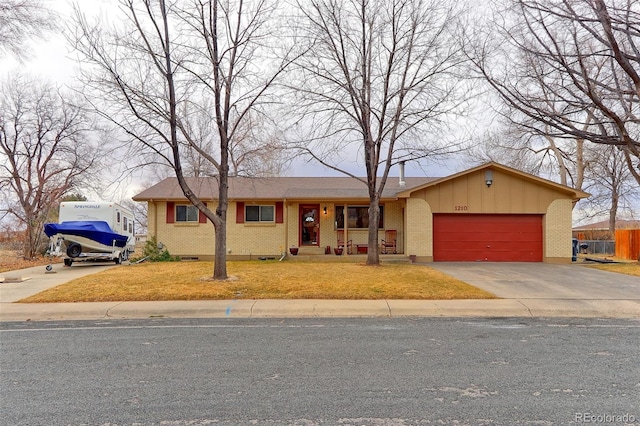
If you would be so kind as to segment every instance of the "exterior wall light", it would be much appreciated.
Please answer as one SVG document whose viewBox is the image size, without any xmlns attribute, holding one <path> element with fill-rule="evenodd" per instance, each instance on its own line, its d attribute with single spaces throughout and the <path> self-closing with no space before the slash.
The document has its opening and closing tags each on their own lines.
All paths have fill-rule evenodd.
<svg viewBox="0 0 640 426">
<path fill-rule="evenodd" d="M 323 213 L 325 215 L 327 215 L 327 208 L 328 207 L 324 206 Z"/>
<path fill-rule="evenodd" d="M 487 186 L 488 187 L 490 187 L 492 185 L 493 181 L 493 174 L 492 170 L 486 170 L 485 173 L 485 182 Z"/>
</svg>

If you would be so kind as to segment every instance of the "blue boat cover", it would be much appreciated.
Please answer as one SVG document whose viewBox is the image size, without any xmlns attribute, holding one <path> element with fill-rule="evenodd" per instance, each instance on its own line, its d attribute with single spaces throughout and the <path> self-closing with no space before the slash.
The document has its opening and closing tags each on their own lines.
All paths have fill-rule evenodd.
<svg viewBox="0 0 640 426">
<path fill-rule="evenodd" d="M 124 247 L 128 241 L 128 237 L 114 232 L 106 221 L 66 221 L 61 223 L 50 223 L 44 225 L 44 232 L 49 237 L 58 234 L 79 236 L 90 239 L 106 246 L 111 246 L 115 243 L 116 247 Z"/>
</svg>

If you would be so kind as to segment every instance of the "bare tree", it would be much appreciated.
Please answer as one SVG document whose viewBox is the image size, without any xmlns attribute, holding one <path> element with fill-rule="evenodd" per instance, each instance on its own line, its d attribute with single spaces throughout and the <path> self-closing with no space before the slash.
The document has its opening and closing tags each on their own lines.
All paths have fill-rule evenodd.
<svg viewBox="0 0 640 426">
<path fill-rule="evenodd" d="M 285 145 L 277 135 L 278 132 L 269 125 L 265 117 L 250 111 L 238 126 L 235 132 L 235 137 L 230 141 L 229 150 L 229 176 L 263 177 L 268 176 L 281 176 L 286 169 L 288 162 Z M 211 115 L 215 109 L 209 104 L 204 109 L 200 109 L 193 114 L 181 113 L 181 117 L 192 117 L 185 124 L 194 140 L 198 140 L 199 150 L 192 149 L 188 144 L 183 151 L 185 173 L 194 176 L 214 176 L 218 173 L 214 164 L 197 151 L 215 153 L 219 141 L 215 118 Z"/>
<path fill-rule="evenodd" d="M 468 162 L 474 164 L 481 164 L 488 161 L 496 161 L 536 175 L 543 175 L 579 190 L 583 190 L 589 164 L 588 159 L 585 155 L 585 141 L 552 137 L 548 128 L 536 126 L 536 123 L 528 123 L 524 127 L 517 122 L 517 112 L 508 113 L 512 110 L 507 106 L 501 113 L 506 122 L 500 123 L 489 132 L 480 136 L 478 142 L 464 154 Z"/>
<path fill-rule="evenodd" d="M 367 265 L 379 265 L 377 245 L 380 199 L 392 165 L 443 153 L 452 148 L 437 143 L 444 138 L 441 132 L 456 111 L 460 110 L 460 102 L 466 93 L 456 72 L 462 60 L 454 33 L 460 11 L 449 2 L 422 0 L 387 1 L 383 0 L 311 0 L 297 2 L 303 16 L 300 22 L 300 44 L 310 52 L 298 62 L 300 77 L 295 86 L 296 106 L 304 114 L 299 123 L 307 132 L 299 146 L 304 153 L 324 165 L 361 181 L 367 186 L 369 196 L 368 247 Z M 367 178 L 358 177 L 341 164 L 351 146 L 355 146 L 364 163 Z"/>
<path fill-rule="evenodd" d="M 499 18 L 492 21 L 486 37 L 480 39 L 470 57 L 482 75 L 506 103 L 520 114 L 519 122 L 534 131 L 552 138 L 564 138 L 616 146 L 623 152 L 627 166 L 634 177 L 640 184 L 640 130 L 638 112 L 640 97 L 640 45 L 640 2 L 624 0 L 511 0 L 508 7 L 499 11 Z"/>
<path fill-rule="evenodd" d="M 627 166 L 625 155 L 619 147 L 613 146 L 599 146 L 598 148 L 590 151 L 590 161 L 591 175 L 588 184 L 587 189 L 592 195 L 588 201 L 587 209 L 595 216 L 607 214 L 609 222 L 609 230 L 613 237 L 615 233 L 617 217 L 626 210 L 628 214 L 633 211 L 632 207 L 637 201 L 639 193 L 638 188 Z"/>
<path fill-rule="evenodd" d="M 28 56 L 27 52 L 27 40 L 37 38 L 43 38 L 48 31 L 53 31 L 57 26 L 57 15 L 49 9 L 44 6 L 40 0 L 0 0 L 0 53 L 4 51 L 12 53 L 19 59 L 23 59 Z"/>
<path fill-rule="evenodd" d="M 0 166 L 0 189 L 3 200 L 2 212 L 17 220 L 26 233 L 23 250 L 25 257 L 33 258 L 41 248 L 43 240 L 43 225 L 61 199 L 89 177 L 99 155 L 99 151 L 90 139 L 95 124 L 82 108 L 74 103 L 54 87 L 36 80 L 18 76 L 8 78 L 2 85 L 0 92 Z"/>
<path fill-rule="evenodd" d="M 230 149 L 237 139 L 239 130 L 251 114 L 259 114 L 271 87 L 288 64 L 286 52 L 277 59 L 266 55 L 271 52 L 268 43 L 277 43 L 277 35 L 268 18 L 274 11 L 274 4 L 266 0 L 237 0 L 233 1 L 205 0 L 174 1 L 162 0 L 120 0 L 126 23 L 107 32 L 98 25 L 90 25 L 76 6 L 76 33 L 72 40 L 83 61 L 93 66 L 84 76 L 86 86 L 97 100 L 93 105 L 104 117 L 111 120 L 129 135 L 132 145 L 158 156 L 173 169 L 186 198 L 212 222 L 215 229 L 215 259 L 213 279 L 226 280 L 226 230 Z M 215 167 L 219 190 L 216 210 L 212 212 L 187 184 L 184 168 L 184 152 L 191 150 Z M 210 116 L 213 122 L 212 134 L 199 132 L 194 120 L 198 116 Z"/>
</svg>

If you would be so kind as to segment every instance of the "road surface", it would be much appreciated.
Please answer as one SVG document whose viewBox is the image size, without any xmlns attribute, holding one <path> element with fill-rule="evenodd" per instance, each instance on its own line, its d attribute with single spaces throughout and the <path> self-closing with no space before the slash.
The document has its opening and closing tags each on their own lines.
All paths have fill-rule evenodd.
<svg viewBox="0 0 640 426">
<path fill-rule="evenodd" d="M 318 425 L 419 425 L 423 424 L 492 425 L 538 425 L 596 423 L 598 419 L 613 424 L 640 422 L 640 320 L 536 319 L 374 318 L 370 319 L 298 319 L 294 320 L 170 319 L 0 323 L 1 398 L 0 423 L 10 425 Z"/>
</svg>

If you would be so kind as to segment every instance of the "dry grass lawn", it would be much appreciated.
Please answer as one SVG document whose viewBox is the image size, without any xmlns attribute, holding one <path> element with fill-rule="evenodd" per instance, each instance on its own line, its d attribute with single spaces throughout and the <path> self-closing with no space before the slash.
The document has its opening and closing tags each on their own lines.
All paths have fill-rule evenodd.
<svg viewBox="0 0 640 426">
<path fill-rule="evenodd" d="M 0 250 L 0 273 L 32 267 L 46 265 L 50 263 L 60 263 L 62 262 L 61 258 L 56 257 L 52 258 L 41 256 L 35 259 L 24 259 L 20 251 L 14 250 Z"/>
<path fill-rule="evenodd" d="M 428 267 L 408 264 L 387 264 L 377 267 L 367 267 L 361 264 L 343 263 L 287 262 L 267 261 L 229 261 L 228 273 L 232 278 L 224 282 L 210 281 L 214 264 L 207 262 L 152 263 L 117 267 L 67 283 L 22 300 L 27 303 L 57 302 L 192 300 L 261 299 L 489 299 L 495 296 Z"/>
<path fill-rule="evenodd" d="M 635 276 L 640 276 L 640 261 L 638 262 L 631 260 L 619 258 L 612 255 L 592 254 L 584 255 L 586 254 L 578 254 L 578 262 L 582 262 L 588 259 L 598 258 L 602 259 L 611 260 L 621 263 L 594 263 L 586 266 L 606 271 L 615 272 Z"/>
<path fill-rule="evenodd" d="M 607 271 L 620 273 L 640 277 L 640 262 L 635 262 L 633 263 L 622 263 L 600 264 L 594 264 L 589 267 Z"/>
</svg>

